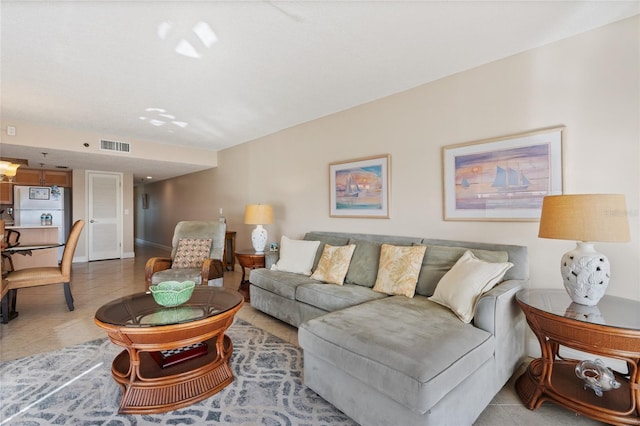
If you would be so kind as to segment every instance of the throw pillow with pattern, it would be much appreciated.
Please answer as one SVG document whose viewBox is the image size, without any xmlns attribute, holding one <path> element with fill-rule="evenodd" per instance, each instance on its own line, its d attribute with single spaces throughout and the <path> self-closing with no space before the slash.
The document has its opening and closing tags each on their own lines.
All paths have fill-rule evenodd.
<svg viewBox="0 0 640 426">
<path fill-rule="evenodd" d="M 310 278 L 332 284 L 343 285 L 356 245 L 352 244 L 345 246 L 332 246 L 326 243 L 316 269 Z"/>
<path fill-rule="evenodd" d="M 176 254 L 171 267 L 174 268 L 201 268 L 205 259 L 209 257 L 212 243 L 212 239 L 180 238 L 178 244 Z"/>
<path fill-rule="evenodd" d="M 418 278 L 420 271 L 424 254 L 426 250 L 426 246 L 396 246 L 388 244 L 382 244 L 381 249 L 379 266 L 376 281 L 373 290 L 379 292 L 392 295 L 403 295 L 410 298 L 414 296 Z"/>
</svg>

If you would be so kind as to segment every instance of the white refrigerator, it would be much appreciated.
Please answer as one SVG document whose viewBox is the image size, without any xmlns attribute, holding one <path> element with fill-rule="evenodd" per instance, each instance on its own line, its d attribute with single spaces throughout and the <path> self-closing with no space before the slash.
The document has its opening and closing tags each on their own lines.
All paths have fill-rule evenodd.
<svg viewBox="0 0 640 426">
<path fill-rule="evenodd" d="M 65 243 L 66 239 L 65 193 L 64 188 L 52 187 L 18 186 L 17 184 L 14 188 L 14 217 L 16 226 L 42 226 L 41 220 L 42 214 L 50 214 L 52 219 L 51 226 L 58 226 L 58 243 Z M 61 259 L 63 248 L 59 248 L 59 260 Z"/>
</svg>

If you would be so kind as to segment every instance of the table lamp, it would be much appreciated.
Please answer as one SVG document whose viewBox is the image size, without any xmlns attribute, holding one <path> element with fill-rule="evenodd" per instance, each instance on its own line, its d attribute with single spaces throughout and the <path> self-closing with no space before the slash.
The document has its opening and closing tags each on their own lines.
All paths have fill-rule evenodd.
<svg viewBox="0 0 640 426">
<path fill-rule="evenodd" d="M 576 248 L 564 254 L 561 261 L 561 272 L 565 288 L 572 300 L 576 303 L 593 307 L 604 295 L 610 279 L 610 263 L 606 256 L 596 251 L 593 242 L 626 242 L 630 240 L 625 197 L 619 194 L 578 194 L 568 195 L 546 196 L 543 200 L 538 237 L 542 238 L 572 240 L 576 241 Z"/>
<path fill-rule="evenodd" d="M 254 250 L 258 253 L 263 253 L 266 245 L 268 235 L 266 229 L 261 225 L 273 223 L 273 211 L 272 206 L 260 204 L 252 204 L 246 206 L 244 223 L 247 224 L 257 225 L 255 229 L 252 232 L 252 242 Z"/>
</svg>

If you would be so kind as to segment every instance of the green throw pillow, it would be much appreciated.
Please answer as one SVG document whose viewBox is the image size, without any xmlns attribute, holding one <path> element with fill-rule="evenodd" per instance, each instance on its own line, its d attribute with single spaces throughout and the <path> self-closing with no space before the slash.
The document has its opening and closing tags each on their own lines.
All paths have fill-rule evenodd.
<svg viewBox="0 0 640 426">
<path fill-rule="evenodd" d="M 380 258 L 381 242 L 377 242 L 362 240 L 355 240 L 353 239 L 348 242 L 356 245 L 347 274 L 345 279 L 345 283 L 359 285 L 371 288 L 375 285 Z"/>
</svg>

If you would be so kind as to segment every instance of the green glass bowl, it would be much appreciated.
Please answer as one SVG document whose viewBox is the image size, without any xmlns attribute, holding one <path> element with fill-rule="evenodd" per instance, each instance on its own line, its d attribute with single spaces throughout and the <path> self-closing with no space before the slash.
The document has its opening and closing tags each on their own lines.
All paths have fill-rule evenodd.
<svg viewBox="0 0 640 426">
<path fill-rule="evenodd" d="M 157 304 L 167 307 L 171 307 L 180 305 L 188 301 L 192 295 L 195 285 L 195 281 L 186 281 L 182 282 L 174 281 L 166 281 L 158 284 L 150 286 L 150 290 Z"/>
</svg>

